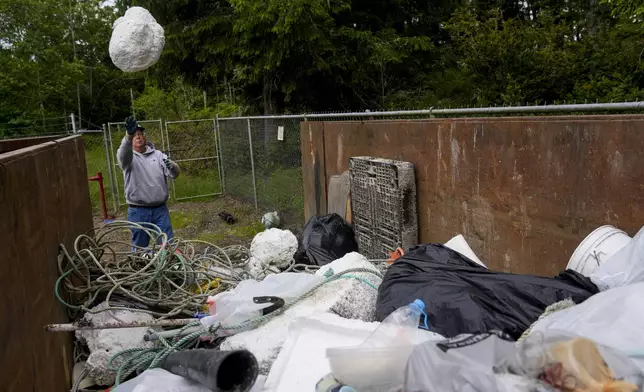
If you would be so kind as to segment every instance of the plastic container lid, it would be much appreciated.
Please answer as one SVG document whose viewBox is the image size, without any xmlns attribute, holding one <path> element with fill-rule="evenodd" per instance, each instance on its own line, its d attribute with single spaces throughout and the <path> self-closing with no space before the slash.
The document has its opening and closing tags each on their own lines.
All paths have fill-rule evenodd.
<svg viewBox="0 0 644 392">
<path fill-rule="evenodd" d="M 424 302 L 420 299 L 415 299 L 410 305 L 410 306 L 418 308 L 421 312 L 425 312 L 425 306 Z"/>
</svg>

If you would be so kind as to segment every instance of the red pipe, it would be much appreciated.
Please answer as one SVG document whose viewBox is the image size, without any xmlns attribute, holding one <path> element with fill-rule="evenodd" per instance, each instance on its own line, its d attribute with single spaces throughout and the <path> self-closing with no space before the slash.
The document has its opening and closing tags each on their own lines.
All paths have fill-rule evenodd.
<svg viewBox="0 0 644 392">
<path fill-rule="evenodd" d="M 114 216 L 108 216 L 106 202 L 105 194 L 104 189 L 102 172 L 98 172 L 96 176 L 91 177 L 87 180 L 92 181 L 97 181 L 99 184 L 102 206 L 103 216 L 105 220 L 110 219 L 114 219 Z"/>
</svg>

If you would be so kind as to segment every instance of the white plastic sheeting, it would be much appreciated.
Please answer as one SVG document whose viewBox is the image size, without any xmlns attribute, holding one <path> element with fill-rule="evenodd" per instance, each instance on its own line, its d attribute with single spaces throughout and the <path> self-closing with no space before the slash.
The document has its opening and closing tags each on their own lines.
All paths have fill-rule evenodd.
<svg viewBox="0 0 644 392">
<path fill-rule="evenodd" d="M 127 10 L 124 16 L 119 18 L 114 22 L 112 34 L 109 45 L 109 50 L 110 56 L 115 66 L 125 72 L 136 72 L 144 70 L 152 66 L 159 60 L 165 43 L 164 30 L 147 10 L 141 7 L 132 7 Z"/>
<path fill-rule="evenodd" d="M 221 346 L 222 350 L 246 349 L 252 352 L 257 358 L 260 368 L 260 374 L 268 374 L 288 335 L 289 326 L 295 319 L 325 312 L 332 312 L 349 319 L 360 319 L 368 322 L 373 321 L 373 316 L 377 295 L 377 289 L 372 288 L 364 282 L 350 277 L 325 284 L 308 297 L 265 324 L 256 329 L 239 333 L 226 339 Z M 366 268 L 377 272 L 373 264 L 367 261 L 365 257 L 357 253 L 353 252 L 333 262 L 316 272 L 316 276 L 324 276 L 330 267 L 334 273 L 339 273 L 351 268 Z M 375 275 L 367 273 L 351 273 L 355 276 L 367 280 L 377 288 L 382 280 Z M 362 290 L 366 290 L 369 295 L 356 295 Z"/>
<path fill-rule="evenodd" d="M 533 327 L 529 336 L 537 335 L 553 330 L 565 332 L 592 340 L 598 344 L 616 349 L 628 354 L 635 353 L 644 355 L 644 306 L 644 282 L 604 291 L 594 295 L 582 303 L 569 308 L 558 311 L 538 321 Z"/>
<path fill-rule="evenodd" d="M 602 291 L 635 283 L 644 282 L 644 228 L 642 228 L 630 242 L 624 246 L 598 267 L 593 272 L 590 278 L 598 287 Z"/>
<path fill-rule="evenodd" d="M 135 378 L 122 384 L 113 390 L 113 392 L 210 392 L 210 389 L 160 368 L 154 368 L 145 371 Z M 265 380 L 264 376 L 259 376 L 250 392 L 262 392 Z"/>
</svg>

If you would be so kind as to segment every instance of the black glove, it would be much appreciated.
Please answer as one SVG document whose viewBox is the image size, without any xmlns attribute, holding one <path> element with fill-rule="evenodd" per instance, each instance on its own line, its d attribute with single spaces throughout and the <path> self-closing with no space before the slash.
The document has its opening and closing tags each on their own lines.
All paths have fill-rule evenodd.
<svg viewBox="0 0 644 392">
<path fill-rule="evenodd" d="M 125 127 L 128 135 L 132 136 L 136 133 L 137 123 L 133 116 L 130 116 L 125 119 Z"/>
<path fill-rule="evenodd" d="M 172 166 L 172 164 L 170 160 L 166 158 L 165 159 L 164 157 L 163 162 L 165 166 L 168 170 L 171 170 Z"/>
</svg>

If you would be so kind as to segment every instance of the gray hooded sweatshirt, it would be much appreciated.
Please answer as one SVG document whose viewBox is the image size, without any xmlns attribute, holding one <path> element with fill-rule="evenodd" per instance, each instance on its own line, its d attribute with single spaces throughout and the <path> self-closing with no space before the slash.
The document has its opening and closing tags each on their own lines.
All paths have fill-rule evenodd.
<svg viewBox="0 0 644 392">
<path fill-rule="evenodd" d="M 148 142 L 144 153 L 133 151 L 133 146 L 126 136 L 123 139 L 117 153 L 118 162 L 124 174 L 125 188 L 125 195 L 127 204 L 137 206 L 157 206 L 167 202 L 169 195 L 167 177 L 174 178 L 178 178 L 180 171 L 179 166 L 175 163 L 171 161 L 171 168 L 167 169 L 163 163 L 163 159 L 167 159 L 167 155 L 162 152 L 155 149 L 152 143 Z"/>
</svg>

